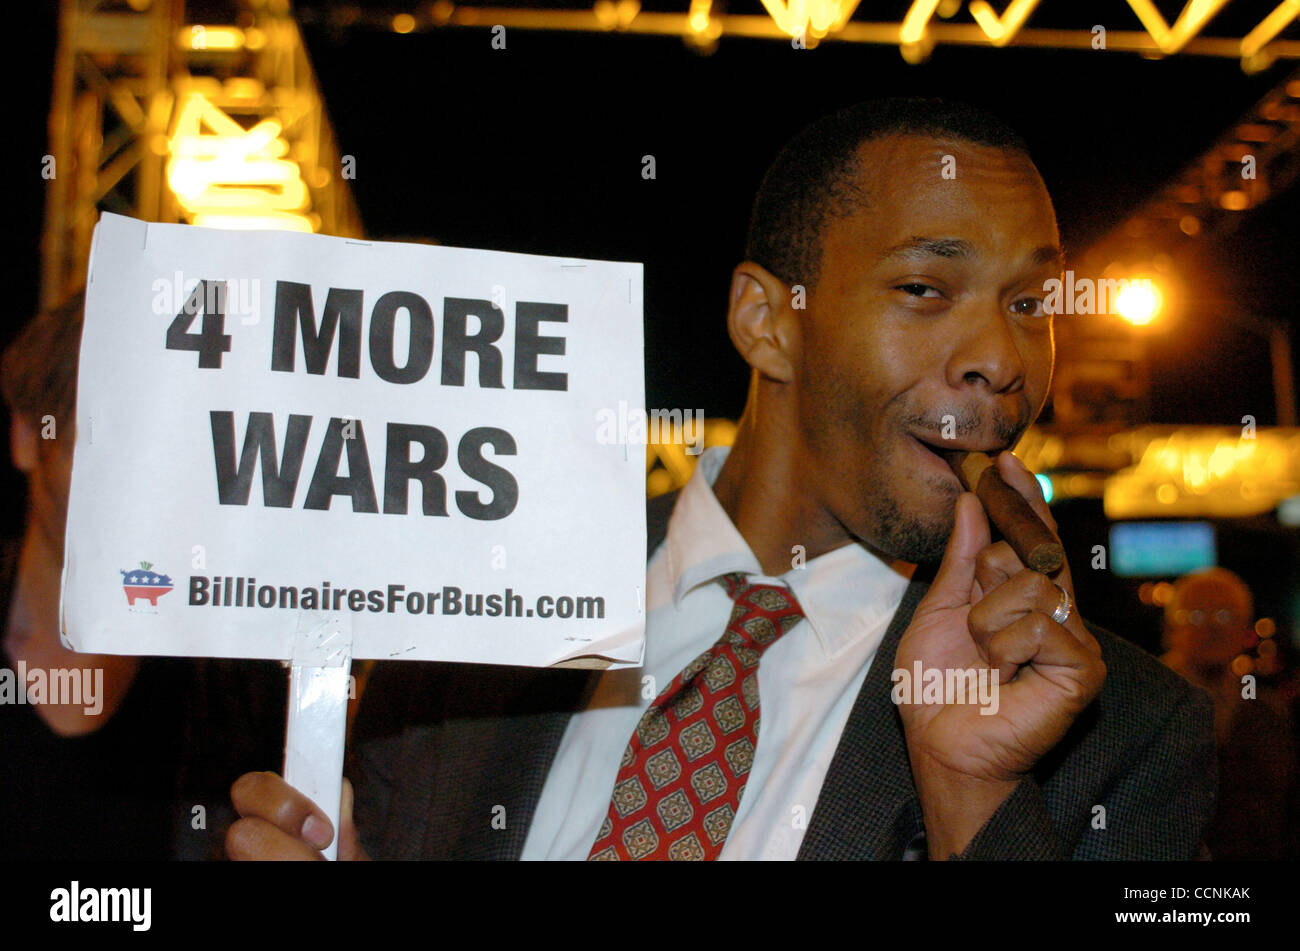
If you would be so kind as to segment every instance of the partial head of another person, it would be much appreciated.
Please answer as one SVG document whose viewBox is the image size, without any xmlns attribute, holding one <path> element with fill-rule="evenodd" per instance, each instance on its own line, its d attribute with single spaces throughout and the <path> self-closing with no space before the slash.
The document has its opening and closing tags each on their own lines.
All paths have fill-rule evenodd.
<svg viewBox="0 0 1300 951">
<path fill-rule="evenodd" d="M 1254 618 L 1254 603 L 1250 589 L 1238 575 L 1226 569 L 1215 567 L 1184 576 L 1175 583 L 1172 597 L 1165 607 L 1165 645 L 1195 665 L 1205 667 L 1225 667 L 1238 655 L 1250 647 Z"/>
<path fill-rule="evenodd" d="M 74 294 L 61 305 L 38 315 L 22 329 L 0 357 L 0 387 L 10 414 L 10 453 L 14 466 L 26 475 L 28 483 L 27 516 L 29 530 L 38 530 L 55 552 L 62 550 L 74 444 L 76 386 L 84 301 L 81 294 Z"/>
</svg>

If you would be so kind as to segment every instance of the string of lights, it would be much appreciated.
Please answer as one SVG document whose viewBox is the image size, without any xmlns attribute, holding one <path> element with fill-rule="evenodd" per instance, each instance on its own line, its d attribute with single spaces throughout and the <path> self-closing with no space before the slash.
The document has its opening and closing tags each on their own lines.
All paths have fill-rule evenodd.
<svg viewBox="0 0 1300 951">
<path fill-rule="evenodd" d="M 679 37 L 702 53 L 712 52 L 722 37 L 779 40 L 810 49 L 823 40 L 896 47 L 908 63 L 925 62 L 936 46 L 1013 47 L 1071 50 L 1110 50 L 1158 58 L 1180 54 L 1238 59 L 1246 73 L 1260 72 L 1279 59 L 1300 59 L 1300 41 L 1280 37 L 1300 14 L 1300 0 L 1284 0 L 1238 36 L 1209 34 L 1204 31 L 1230 0 L 1189 0 L 1171 24 L 1150 0 L 1127 0 L 1132 20 L 1115 28 L 1091 22 L 1085 5 L 1069 5 L 1079 25 L 1066 28 L 1035 27 L 1029 24 L 1045 0 L 1012 0 L 1001 13 L 984 0 L 914 0 L 897 22 L 856 18 L 860 0 L 760 0 L 753 13 L 731 11 L 721 0 L 690 0 L 682 10 L 645 9 L 639 0 L 598 0 L 590 7 L 478 6 L 439 0 L 400 10 L 375 8 L 356 4 L 330 5 L 297 4 L 294 16 L 303 24 L 335 31 L 366 30 L 411 34 L 458 27 L 620 33 Z"/>
</svg>

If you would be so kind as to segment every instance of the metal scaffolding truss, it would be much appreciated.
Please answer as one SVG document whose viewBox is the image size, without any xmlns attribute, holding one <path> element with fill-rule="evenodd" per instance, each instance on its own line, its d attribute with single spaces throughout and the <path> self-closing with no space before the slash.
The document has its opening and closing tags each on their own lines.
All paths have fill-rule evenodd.
<svg viewBox="0 0 1300 951">
<path fill-rule="evenodd" d="M 302 178 L 300 209 L 314 230 L 360 237 L 360 218 L 346 183 L 334 139 L 296 23 L 289 17 L 287 2 L 258 0 L 230 4 L 237 22 L 230 24 L 189 24 L 183 0 L 137 0 L 110 2 L 62 0 L 50 116 L 46 208 L 42 248 L 42 307 L 52 307 L 83 284 L 94 225 L 102 209 L 150 221 L 171 222 L 196 220 L 194 199 L 168 186 L 183 155 L 178 154 L 179 123 L 199 124 L 200 105 L 205 119 L 224 116 L 242 132 L 263 123 L 259 143 Z M 259 189 L 273 202 L 274 185 L 219 180 L 195 182 L 192 167 L 188 181 L 198 198 L 212 194 L 231 204 Z"/>
<path fill-rule="evenodd" d="M 1166 20 L 1152 0 L 1128 0 L 1125 20 L 1100 25 L 1089 5 L 1073 0 L 1012 0 L 999 10 L 984 0 L 920 0 L 898 5 L 898 19 L 880 21 L 880 4 L 864 4 L 870 10 L 859 17 L 860 0 L 731 0 L 679 0 L 665 4 L 635 0 L 597 0 L 591 6 L 522 2 L 491 5 L 460 4 L 445 0 L 428 3 L 355 2 L 343 3 L 303 0 L 298 5 L 300 21 L 336 30 L 377 29 L 406 33 L 457 27 L 624 33 L 681 37 L 690 45 L 707 53 L 724 37 L 771 39 L 812 47 L 822 40 L 896 47 L 907 62 L 922 63 L 937 45 L 1121 51 L 1155 57 L 1181 54 L 1239 59 L 1247 72 L 1259 71 L 1279 59 L 1300 59 L 1300 42 L 1280 36 L 1300 14 L 1300 2 L 1252 3 L 1248 27 L 1214 36 L 1206 29 L 1231 0 L 1188 0 L 1172 22 Z M 1034 17 L 1051 20 L 1052 26 L 1034 25 Z"/>
<path fill-rule="evenodd" d="M 1139 207 L 1090 252 L 1090 257 L 1124 254 L 1126 244 L 1158 242 L 1171 252 L 1175 246 L 1204 234 L 1232 232 L 1243 219 L 1246 212 L 1293 185 L 1300 173 L 1300 70 L 1295 71 L 1265 95 L 1197 158 L 1185 166 L 1171 181 Z"/>
<path fill-rule="evenodd" d="M 1078 274 L 1094 280 L 1141 274 L 1176 283 L 1176 273 L 1166 265 L 1164 275 L 1151 268 L 1153 262 L 1173 262 L 1193 242 L 1235 231 L 1250 211 L 1293 185 L 1300 176 L 1300 70 L 1280 82 L 1222 133 L 1217 140 L 1071 265 Z M 1073 316 L 1058 319 L 1059 356 L 1054 387 L 1055 425 L 1063 431 L 1109 430 L 1133 424 L 1147 416 L 1143 402 L 1148 389 L 1146 331 L 1112 315 Z M 1215 309 L 1218 319 L 1236 322 L 1269 349 L 1278 425 L 1296 425 L 1296 400 L 1290 330 L 1283 322 L 1241 312 L 1228 300 Z"/>
</svg>

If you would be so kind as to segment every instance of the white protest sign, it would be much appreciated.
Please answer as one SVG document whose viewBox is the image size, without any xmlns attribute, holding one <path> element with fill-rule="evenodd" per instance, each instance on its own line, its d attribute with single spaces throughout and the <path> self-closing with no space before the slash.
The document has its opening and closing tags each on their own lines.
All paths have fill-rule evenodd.
<svg viewBox="0 0 1300 951">
<path fill-rule="evenodd" d="M 623 667 L 640 664 L 644 635 L 645 449 L 597 439 L 598 420 L 622 401 L 643 412 L 642 265 L 282 233 L 238 232 L 146 223 L 106 213 L 97 225 L 88 276 L 62 598 L 65 641 L 85 652 L 292 659 L 302 618 L 335 617 L 351 632 L 350 656 L 544 666 L 591 655 Z"/>
</svg>

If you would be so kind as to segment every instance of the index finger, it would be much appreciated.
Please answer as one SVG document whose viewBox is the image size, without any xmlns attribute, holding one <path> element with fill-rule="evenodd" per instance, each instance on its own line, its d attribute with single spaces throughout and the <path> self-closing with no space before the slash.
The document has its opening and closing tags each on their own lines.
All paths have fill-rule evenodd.
<svg viewBox="0 0 1300 951">
<path fill-rule="evenodd" d="M 1014 453 L 1007 451 L 1000 453 L 995 461 L 999 473 L 1007 484 L 1025 498 L 1031 509 L 1059 540 L 1059 529 L 1044 498 L 1041 486 L 1035 476 Z"/>
<path fill-rule="evenodd" d="M 268 822 L 288 835 L 298 838 L 317 849 L 325 849 L 333 839 L 334 831 L 328 817 L 308 798 L 289 784 L 279 775 L 271 772 L 252 772 L 240 776 L 231 787 L 231 797 L 234 808 L 243 818 L 259 818 Z"/>
</svg>

